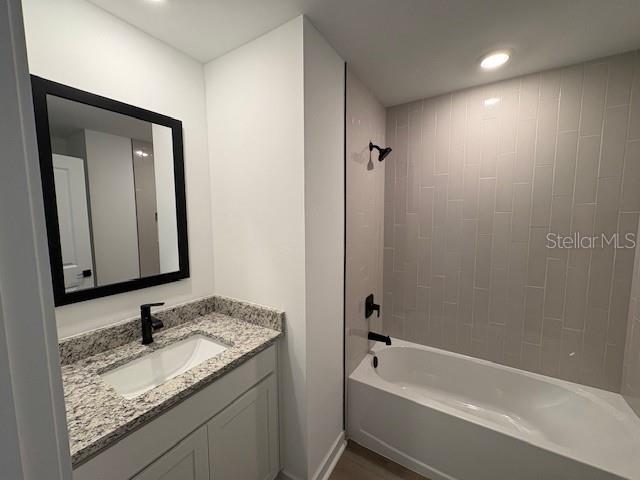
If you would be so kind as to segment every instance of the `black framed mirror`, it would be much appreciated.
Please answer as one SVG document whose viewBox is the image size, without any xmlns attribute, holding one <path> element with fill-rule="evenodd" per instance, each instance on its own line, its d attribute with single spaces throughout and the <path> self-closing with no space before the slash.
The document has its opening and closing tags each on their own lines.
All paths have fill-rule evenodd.
<svg viewBox="0 0 640 480">
<path fill-rule="evenodd" d="M 183 152 L 182 123 L 176 119 L 38 77 L 32 76 L 32 87 L 55 305 L 59 306 L 176 281 L 189 277 L 186 201 Z"/>
</svg>

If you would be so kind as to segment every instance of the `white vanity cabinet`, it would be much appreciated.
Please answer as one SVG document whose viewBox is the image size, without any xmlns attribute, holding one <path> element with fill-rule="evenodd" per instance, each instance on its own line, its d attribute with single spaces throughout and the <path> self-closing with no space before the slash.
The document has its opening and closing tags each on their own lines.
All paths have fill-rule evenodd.
<svg viewBox="0 0 640 480">
<path fill-rule="evenodd" d="M 73 480 L 272 480 L 278 475 L 279 467 L 276 349 L 273 345 L 111 446 L 74 470 Z"/>
<path fill-rule="evenodd" d="M 207 430 L 206 427 L 201 427 L 182 441 L 175 447 L 154 462 L 139 474 L 134 477 L 133 480 L 209 480 L 210 470 L 208 454 Z"/>
<path fill-rule="evenodd" d="M 272 376 L 262 382 L 241 397 L 210 421 L 207 426 L 208 434 L 211 480 L 272 480 L 278 472 L 277 426 L 276 409 L 277 395 L 275 378 Z"/>
</svg>

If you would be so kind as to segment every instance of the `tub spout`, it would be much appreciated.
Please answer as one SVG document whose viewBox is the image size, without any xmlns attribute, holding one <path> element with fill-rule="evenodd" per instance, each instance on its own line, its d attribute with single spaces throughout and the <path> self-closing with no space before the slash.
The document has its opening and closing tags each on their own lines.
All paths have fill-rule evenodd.
<svg viewBox="0 0 640 480">
<path fill-rule="evenodd" d="M 387 345 L 391 345 L 391 339 L 389 336 L 385 336 L 371 331 L 368 334 L 368 339 L 371 340 L 376 341 L 383 342 Z"/>
</svg>

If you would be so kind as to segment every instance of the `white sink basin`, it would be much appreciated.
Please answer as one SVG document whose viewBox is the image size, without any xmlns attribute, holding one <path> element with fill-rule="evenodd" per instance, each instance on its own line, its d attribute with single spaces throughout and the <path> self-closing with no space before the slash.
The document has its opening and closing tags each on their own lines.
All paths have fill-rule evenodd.
<svg viewBox="0 0 640 480">
<path fill-rule="evenodd" d="M 226 350 L 228 346 L 215 341 L 210 338 L 200 334 L 196 334 L 185 339 L 158 350 L 101 375 L 102 379 L 116 390 L 119 394 L 128 399 L 134 398 L 189 370 L 194 367 Z"/>
</svg>

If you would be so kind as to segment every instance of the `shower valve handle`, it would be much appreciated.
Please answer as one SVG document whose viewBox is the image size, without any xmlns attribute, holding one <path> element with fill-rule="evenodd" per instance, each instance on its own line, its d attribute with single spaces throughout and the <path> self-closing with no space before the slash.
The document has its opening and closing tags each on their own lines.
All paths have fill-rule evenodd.
<svg viewBox="0 0 640 480">
<path fill-rule="evenodd" d="M 374 303 L 374 296 L 375 295 L 371 294 L 366 297 L 365 302 L 365 318 L 369 318 L 373 313 L 374 311 L 377 312 L 377 317 L 381 316 L 380 315 L 380 305 Z"/>
</svg>

